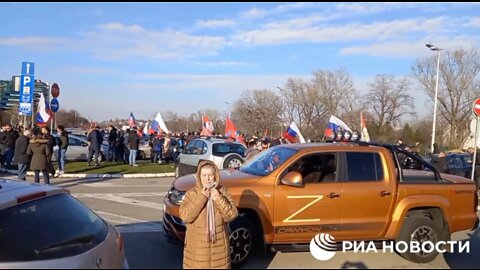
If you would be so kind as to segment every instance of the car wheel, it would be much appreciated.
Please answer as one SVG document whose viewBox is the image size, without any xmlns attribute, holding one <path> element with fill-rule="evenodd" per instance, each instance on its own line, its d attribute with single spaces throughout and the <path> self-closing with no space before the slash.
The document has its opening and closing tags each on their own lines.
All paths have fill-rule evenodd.
<svg viewBox="0 0 480 270">
<path fill-rule="evenodd" d="M 223 166 L 224 169 L 234 168 L 238 168 L 239 167 L 243 164 L 243 160 L 240 156 L 236 155 L 232 155 L 225 159 Z"/>
<path fill-rule="evenodd" d="M 252 223 L 248 218 L 239 216 L 233 221 L 229 224 L 230 228 L 229 243 L 230 245 L 229 250 L 231 262 L 232 266 L 236 268 L 244 264 L 248 259 L 252 253 L 252 249 L 254 244 L 253 239 L 254 239 L 253 230 L 254 227 Z"/>
<path fill-rule="evenodd" d="M 406 219 L 399 236 L 396 240 L 398 244 L 399 241 L 406 243 L 410 247 L 412 242 L 419 242 L 421 248 L 422 243 L 429 242 L 435 247 L 436 243 L 442 240 L 442 233 L 437 224 L 431 219 L 422 215 L 412 215 Z M 430 262 L 436 258 L 439 252 L 434 248 L 432 252 L 428 252 L 421 250 L 415 253 L 408 250 L 405 252 L 396 251 L 401 256 L 407 260 L 417 263 L 426 263 Z M 430 244 L 425 246 L 430 249 Z M 404 245 L 399 245 L 403 248 Z"/>
</svg>

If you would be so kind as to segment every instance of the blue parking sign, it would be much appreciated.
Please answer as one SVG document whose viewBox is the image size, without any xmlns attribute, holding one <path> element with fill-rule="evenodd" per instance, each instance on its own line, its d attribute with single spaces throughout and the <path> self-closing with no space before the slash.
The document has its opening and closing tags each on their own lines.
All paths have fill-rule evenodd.
<svg viewBox="0 0 480 270">
<path fill-rule="evenodd" d="M 34 62 L 22 62 L 21 78 L 20 83 L 19 109 L 19 115 L 31 115 L 32 113 L 33 96 L 35 84 L 34 75 Z"/>
</svg>

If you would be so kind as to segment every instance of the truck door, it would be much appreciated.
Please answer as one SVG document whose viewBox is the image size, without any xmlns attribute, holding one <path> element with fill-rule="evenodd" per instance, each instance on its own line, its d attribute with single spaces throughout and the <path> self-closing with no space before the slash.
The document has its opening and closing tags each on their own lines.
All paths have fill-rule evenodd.
<svg viewBox="0 0 480 270">
<path fill-rule="evenodd" d="M 385 230 L 391 214 L 395 196 L 394 189 L 396 182 L 395 176 L 388 174 L 388 167 L 385 159 L 378 152 L 345 152 L 346 166 L 346 174 L 344 179 L 341 179 L 343 183 L 342 227 L 343 234 L 349 239 L 373 239 L 381 234 Z"/>
<path fill-rule="evenodd" d="M 281 243 L 308 243 L 317 234 L 321 232 L 335 232 L 341 227 L 341 213 L 342 195 L 341 197 L 342 183 L 337 182 L 338 171 L 337 160 L 338 156 L 337 153 L 327 152 L 322 153 L 312 153 L 301 156 L 290 165 L 285 171 L 281 173 L 275 187 L 274 202 L 274 242 L 278 244 Z M 281 180 L 287 173 L 293 171 L 301 172 L 304 186 L 298 187 L 282 184 Z"/>
</svg>

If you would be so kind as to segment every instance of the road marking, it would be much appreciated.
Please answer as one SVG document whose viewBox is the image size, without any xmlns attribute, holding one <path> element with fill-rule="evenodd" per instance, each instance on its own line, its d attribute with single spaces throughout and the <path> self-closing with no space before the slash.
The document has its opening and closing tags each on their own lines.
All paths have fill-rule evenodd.
<svg viewBox="0 0 480 270">
<path fill-rule="evenodd" d="M 131 185 L 119 184 L 109 183 L 100 182 L 96 183 L 89 183 L 83 184 L 83 186 L 94 187 L 127 187 L 131 188 L 142 187 L 170 187 L 173 185 L 167 185 L 161 184 L 155 185 L 157 184 L 143 185 Z"/>
<path fill-rule="evenodd" d="M 87 194 L 83 193 L 85 194 L 73 194 L 75 197 L 80 198 L 91 198 L 105 200 L 114 202 L 119 203 L 144 207 L 150 208 L 163 211 L 163 204 L 156 203 L 127 198 L 125 197 L 112 194 L 108 193 L 92 194 Z M 122 193 L 125 194 L 128 196 L 128 193 Z M 147 194 L 153 194 L 151 193 L 144 193 Z M 137 195 L 140 193 L 136 193 Z M 162 194 L 165 195 L 165 193 Z M 118 194 L 120 193 L 115 193 Z"/>
<path fill-rule="evenodd" d="M 118 195 L 121 197 L 143 197 L 160 196 L 162 197 L 166 195 L 166 192 L 162 192 L 156 193 L 152 192 L 144 193 L 146 192 L 142 193 L 72 193 L 72 195 L 79 198 L 83 198 L 88 197 L 88 198 L 95 197 L 101 197 L 107 195 Z"/>
<path fill-rule="evenodd" d="M 151 232 L 163 232 L 163 227 L 161 223 L 157 223 L 135 218 L 125 216 L 106 212 L 100 211 L 96 211 L 96 213 L 109 222 L 116 226 L 117 230 L 118 228 L 121 233 L 128 233 Z"/>
</svg>

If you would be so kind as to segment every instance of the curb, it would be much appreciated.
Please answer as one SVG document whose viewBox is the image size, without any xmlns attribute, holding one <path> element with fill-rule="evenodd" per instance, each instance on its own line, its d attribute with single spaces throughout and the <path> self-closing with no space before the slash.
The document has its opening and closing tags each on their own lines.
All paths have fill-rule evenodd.
<svg viewBox="0 0 480 270">
<path fill-rule="evenodd" d="M 132 178 L 159 178 L 174 177 L 175 173 L 146 173 L 141 174 L 63 174 L 56 178 L 127 178 L 131 179 Z M 6 172 L 10 173 L 11 174 L 17 174 L 17 170 L 7 170 Z M 34 176 L 34 172 L 27 172 L 28 177 L 29 176 Z"/>
</svg>

